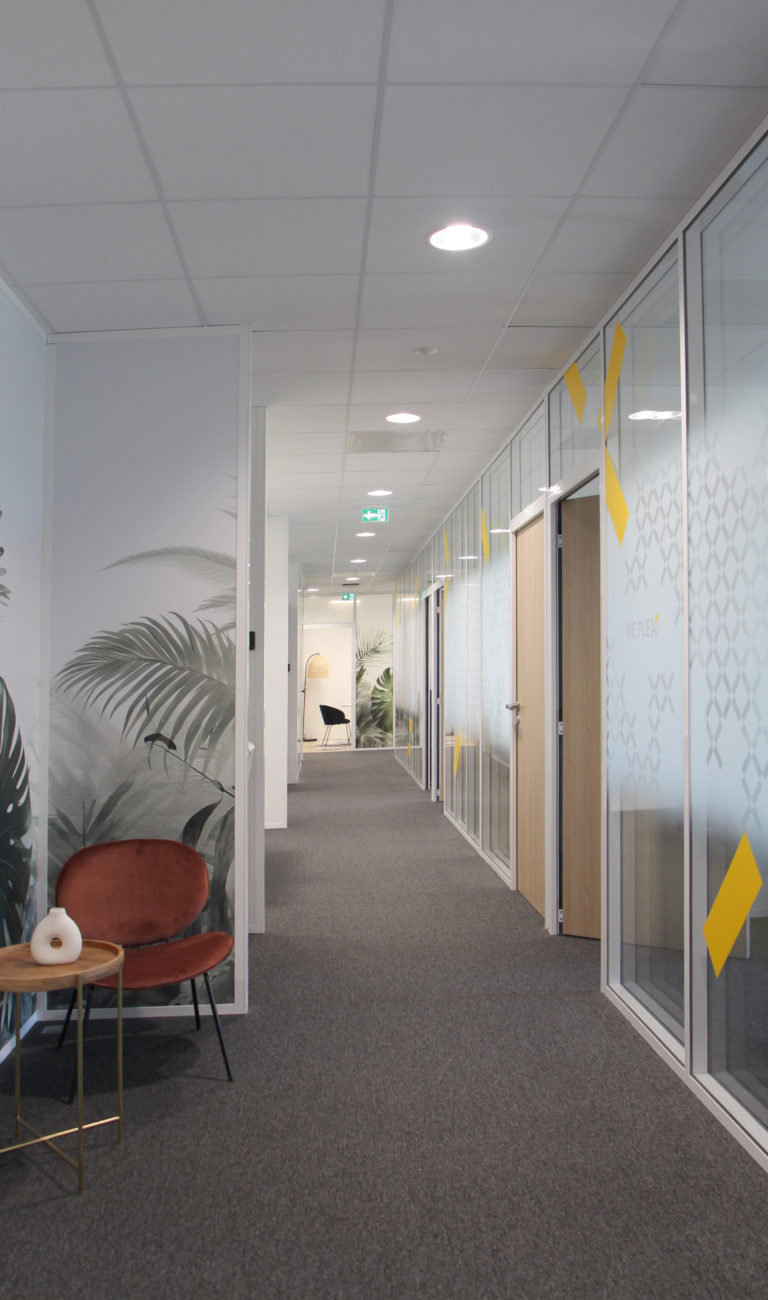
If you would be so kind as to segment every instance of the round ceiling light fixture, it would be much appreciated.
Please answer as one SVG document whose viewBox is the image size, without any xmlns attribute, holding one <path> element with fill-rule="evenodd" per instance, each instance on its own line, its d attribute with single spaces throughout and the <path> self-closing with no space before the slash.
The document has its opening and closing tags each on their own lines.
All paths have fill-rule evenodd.
<svg viewBox="0 0 768 1300">
<path fill-rule="evenodd" d="M 409 424 L 421 421 L 420 415 L 409 412 L 396 412 L 385 417 L 386 421 L 395 424 Z"/>
<path fill-rule="evenodd" d="M 377 489 L 375 490 L 371 490 L 367 492 L 367 495 L 374 497 L 382 497 L 392 495 L 391 490 L 381 489 Z"/>
<path fill-rule="evenodd" d="M 464 223 L 453 223 L 431 234 L 428 241 L 432 246 L 442 251 L 466 251 L 478 248 L 485 244 L 490 238 L 490 233 L 484 229 Z"/>
<path fill-rule="evenodd" d="M 359 538 L 368 538 L 375 537 L 376 534 L 373 532 L 359 532 L 355 534 Z"/>
</svg>

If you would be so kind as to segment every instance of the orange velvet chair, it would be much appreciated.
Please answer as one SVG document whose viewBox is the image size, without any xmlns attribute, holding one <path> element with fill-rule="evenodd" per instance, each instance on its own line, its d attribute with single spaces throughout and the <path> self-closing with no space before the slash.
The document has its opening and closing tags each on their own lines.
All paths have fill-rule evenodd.
<svg viewBox="0 0 768 1300">
<path fill-rule="evenodd" d="M 219 930 L 177 937 L 199 917 L 209 896 L 208 868 L 198 851 L 180 842 L 160 839 L 138 839 L 94 844 L 77 851 L 61 868 L 56 887 L 56 902 L 75 920 L 85 939 L 109 940 L 125 947 L 123 986 L 125 991 L 152 988 L 190 980 L 197 1030 L 201 1025 L 195 978 L 203 976 L 229 1082 L 233 1078 L 208 972 L 228 957 L 233 947 L 233 937 Z M 75 1001 L 70 1003 L 59 1041 L 64 1040 Z M 116 975 L 97 982 L 100 987 L 116 988 Z M 88 1018 L 93 986 L 89 987 L 84 1020 Z"/>
</svg>

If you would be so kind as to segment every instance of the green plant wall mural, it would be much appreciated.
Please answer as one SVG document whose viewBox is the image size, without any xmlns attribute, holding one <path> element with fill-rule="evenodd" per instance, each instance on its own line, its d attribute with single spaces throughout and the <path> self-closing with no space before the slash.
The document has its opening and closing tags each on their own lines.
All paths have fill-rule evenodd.
<svg viewBox="0 0 768 1300">
<path fill-rule="evenodd" d="M 12 698 L 4 679 L 0 676 L 0 945 L 5 946 L 18 944 L 24 940 L 29 907 L 32 855 L 32 815 L 29 768 Z M 3 995 L 0 1007 L 0 1045 L 6 1041 L 12 1030 L 12 995 Z M 0 609 L 7 608 L 11 593 L 7 585 L 0 580 Z M 25 999 L 24 1018 L 29 1012 L 30 999 Z M 0 565 L 0 579 L 7 577 L 7 570 Z M 4 548 L 0 548 L 0 559 L 4 554 Z"/>
<path fill-rule="evenodd" d="M 120 627 L 95 634 L 55 675 L 53 683 L 53 727 L 57 752 L 68 760 L 52 765 L 49 828 L 50 902 L 55 890 L 55 875 L 70 855 L 85 844 L 143 835 L 179 839 L 200 851 L 210 867 L 211 895 L 197 928 L 232 930 L 233 920 L 229 880 L 234 858 L 234 787 L 232 778 L 235 708 L 235 645 L 230 630 L 234 624 L 234 558 L 192 547 L 176 547 L 134 554 L 108 567 L 150 564 L 193 571 L 220 586 L 194 612 L 217 609 L 221 623 L 172 612 L 162 617 L 142 617 Z M 94 771 L 88 759 L 98 752 L 101 764 Z M 217 971 L 219 986 L 232 981 Z"/>
<path fill-rule="evenodd" d="M 209 870 L 210 899 L 196 927 L 235 932 L 235 662 L 236 512 L 240 336 L 223 332 L 216 335 L 69 340 L 56 342 L 51 585 L 51 722 L 48 782 L 48 902 L 53 900 L 60 866 L 82 845 L 118 839 L 159 838 L 183 841 L 200 851 Z M 139 1005 L 166 1005 L 190 1001 L 188 985 L 132 995 Z M 213 972 L 219 1002 L 235 999 L 234 957 Z"/>
<path fill-rule="evenodd" d="M 391 747 L 393 742 L 392 612 L 392 601 L 390 596 L 366 596 L 357 603 L 356 662 L 356 742 L 358 748 Z"/>
</svg>

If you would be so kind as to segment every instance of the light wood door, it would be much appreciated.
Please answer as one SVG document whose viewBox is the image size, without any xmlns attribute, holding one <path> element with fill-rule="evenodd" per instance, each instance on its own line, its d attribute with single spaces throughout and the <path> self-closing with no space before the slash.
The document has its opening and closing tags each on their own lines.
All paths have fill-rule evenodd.
<svg viewBox="0 0 768 1300">
<path fill-rule="evenodd" d="M 561 507 L 562 554 L 560 647 L 562 680 L 562 889 L 563 933 L 600 939 L 601 922 L 600 823 L 601 792 L 600 607 L 600 539 L 599 498 L 596 494 L 563 499 Z"/>
<path fill-rule="evenodd" d="M 539 517 L 516 534 L 515 588 L 516 592 L 516 699 L 519 703 L 516 729 L 516 822 L 517 888 L 543 917 L 545 909 L 545 873 L 544 848 L 545 808 L 544 804 L 545 772 L 544 716 L 545 684 L 544 521 Z"/>
</svg>

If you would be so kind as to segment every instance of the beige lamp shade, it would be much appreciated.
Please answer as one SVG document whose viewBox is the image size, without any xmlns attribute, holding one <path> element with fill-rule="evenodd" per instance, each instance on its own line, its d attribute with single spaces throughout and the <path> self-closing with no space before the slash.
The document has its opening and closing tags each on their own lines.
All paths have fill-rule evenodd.
<svg viewBox="0 0 768 1300">
<path fill-rule="evenodd" d="M 307 665 L 307 678 L 329 678 L 329 666 L 325 657 L 318 653 L 311 655 Z"/>
</svg>

